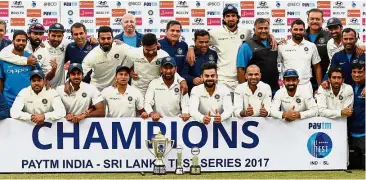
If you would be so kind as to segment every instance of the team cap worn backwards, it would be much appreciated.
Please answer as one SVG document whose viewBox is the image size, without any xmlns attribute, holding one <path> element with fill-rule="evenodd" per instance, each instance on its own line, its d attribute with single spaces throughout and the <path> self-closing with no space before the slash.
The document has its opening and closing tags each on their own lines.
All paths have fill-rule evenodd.
<svg viewBox="0 0 366 180">
<path fill-rule="evenodd" d="M 41 79 L 45 79 L 43 78 L 45 77 L 42 71 L 40 70 L 35 70 L 31 71 L 30 79 L 35 76 L 37 76 L 41 78 Z"/>
<path fill-rule="evenodd" d="M 169 57 L 166 57 L 162 58 L 161 65 L 164 66 L 169 64 L 173 66 L 176 66 L 176 63 L 175 58 L 171 57 L 167 56 Z"/>
<path fill-rule="evenodd" d="M 293 69 L 289 69 L 285 71 L 283 77 L 283 78 L 292 77 L 297 77 L 298 78 L 299 77 L 297 71 Z"/>
</svg>

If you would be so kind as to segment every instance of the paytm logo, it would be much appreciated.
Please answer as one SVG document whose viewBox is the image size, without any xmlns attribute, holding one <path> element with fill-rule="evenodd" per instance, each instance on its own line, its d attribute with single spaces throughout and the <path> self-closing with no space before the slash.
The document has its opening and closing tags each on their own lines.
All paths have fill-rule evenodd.
<svg viewBox="0 0 366 180">
<path fill-rule="evenodd" d="M 308 125 L 308 129 L 331 129 L 331 125 L 333 124 L 326 122 L 323 122 L 319 123 L 309 123 Z"/>
<path fill-rule="evenodd" d="M 317 158 L 323 158 L 329 155 L 332 149 L 332 141 L 330 137 L 325 133 L 321 132 L 317 132 L 310 136 L 307 143 L 308 152 L 314 157 Z"/>
<path fill-rule="evenodd" d="M 64 4 L 62 5 L 67 6 L 77 6 L 78 5 L 77 2 L 64 2 Z"/>
<path fill-rule="evenodd" d="M 159 4 L 156 2 L 144 2 L 144 6 L 156 6 Z"/>
</svg>

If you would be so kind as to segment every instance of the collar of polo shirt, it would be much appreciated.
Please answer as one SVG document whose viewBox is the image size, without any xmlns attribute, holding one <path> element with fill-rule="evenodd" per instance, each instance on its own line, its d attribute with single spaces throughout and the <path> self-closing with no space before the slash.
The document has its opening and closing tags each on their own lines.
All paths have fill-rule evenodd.
<svg viewBox="0 0 366 180">
<path fill-rule="evenodd" d="M 224 24 L 223 26 L 224 30 L 229 33 L 229 34 L 234 35 L 238 34 L 239 30 L 239 27 L 237 27 L 237 29 L 233 32 L 228 29 L 227 28 Z"/>
<path fill-rule="evenodd" d="M 332 87 L 333 86 L 329 85 L 329 94 L 333 97 L 337 97 L 333 92 Z M 342 83 L 339 91 L 338 96 L 342 94 L 344 89 L 344 83 Z"/>
<path fill-rule="evenodd" d="M 304 41 L 305 41 L 304 37 L 302 40 L 299 44 L 295 43 L 293 39 L 291 37 L 291 39 L 288 43 L 292 44 L 294 46 L 298 46 L 296 45 L 300 46 L 305 44 Z"/>
</svg>

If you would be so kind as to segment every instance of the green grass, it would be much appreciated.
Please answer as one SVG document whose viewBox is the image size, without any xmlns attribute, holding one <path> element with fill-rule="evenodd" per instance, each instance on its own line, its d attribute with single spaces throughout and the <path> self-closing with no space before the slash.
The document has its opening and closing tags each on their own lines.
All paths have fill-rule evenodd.
<svg viewBox="0 0 366 180">
<path fill-rule="evenodd" d="M 161 176 L 152 175 L 151 173 L 146 173 L 144 177 L 139 173 L 43 173 L 31 174 L 33 173 L 23 174 L 0 174 L 0 179 L 365 179 L 365 170 L 352 170 L 352 174 L 344 171 L 306 171 L 272 172 L 235 172 L 213 173 L 204 173 L 195 176 L 187 174 L 181 175 L 175 175 L 171 173 L 167 175 Z"/>
</svg>

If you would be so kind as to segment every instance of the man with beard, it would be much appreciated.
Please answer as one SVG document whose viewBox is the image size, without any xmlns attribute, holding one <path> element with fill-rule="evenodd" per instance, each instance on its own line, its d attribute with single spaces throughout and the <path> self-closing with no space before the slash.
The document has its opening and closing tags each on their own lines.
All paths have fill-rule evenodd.
<svg viewBox="0 0 366 180">
<path fill-rule="evenodd" d="M 352 85 L 354 92 L 354 99 L 353 112 L 352 116 L 348 120 L 348 131 L 350 134 L 349 138 L 349 142 L 350 150 L 354 150 L 350 152 L 350 164 L 349 168 L 361 169 L 359 168 L 365 169 L 365 95 L 364 91 L 365 85 L 365 64 L 362 60 L 361 62 L 357 62 L 352 64 L 352 71 L 351 75 L 354 82 Z"/>
<path fill-rule="evenodd" d="M 211 120 L 216 123 L 220 123 L 225 120 L 231 117 L 234 109 L 232 104 L 231 95 L 230 91 L 225 85 L 217 84 L 217 77 L 218 79 L 217 70 L 217 64 L 208 63 L 203 65 L 201 69 L 201 77 L 203 81 L 203 84 L 193 87 L 191 92 L 191 96 L 189 102 L 189 111 L 191 115 L 195 120 L 205 124 L 210 124 Z"/>
<path fill-rule="evenodd" d="M 277 58 L 278 54 L 277 50 L 273 50 L 273 45 L 269 44 L 270 42 L 269 38 L 270 24 L 266 19 L 262 18 L 257 18 L 254 24 L 255 33 L 254 36 L 244 42 L 241 46 L 238 53 L 237 59 L 237 63 L 238 77 L 239 83 L 245 82 L 245 68 L 252 64 L 254 64 L 258 66 L 261 72 L 261 79 L 264 83 L 269 84 L 274 94 L 279 88 L 278 81 L 279 75 L 277 65 Z"/>
<path fill-rule="evenodd" d="M 249 65 L 246 70 L 246 76 L 247 82 L 243 83 L 244 84 L 239 84 L 235 90 L 234 97 L 234 113 L 236 117 L 246 117 L 250 116 L 257 117 L 265 117 L 269 116 L 269 112 L 272 98 L 272 94 L 271 87 L 267 84 L 261 81 L 261 73 L 260 68 L 256 65 Z"/>
<path fill-rule="evenodd" d="M 57 91 L 61 97 L 66 110 L 66 117 L 65 115 L 66 120 L 71 121 L 74 123 L 78 123 L 82 120 L 88 117 L 105 117 L 104 109 L 103 98 L 100 93 L 95 86 L 82 82 L 83 76 L 83 72 L 81 64 L 77 63 L 71 63 L 68 69 L 68 74 L 71 85 L 73 89 L 72 93 L 68 95 L 64 91 L 64 85 L 57 87 Z"/>
<path fill-rule="evenodd" d="M 104 99 L 105 105 L 106 117 L 136 117 L 136 114 L 140 114 L 140 117 L 144 119 L 148 118 L 148 114 L 144 111 L 144 98 L 140 91 L 136 88 L 128 84 L 130 77 L 130 68 L 125 66 L 120 65 L 116 69 L 115 78 L 116 83 L 115 86 L 110 86 L 104 89 L 101 93 Z M 138 110 L 138 113 L 135 111 Z"/>
<path fill-rule="evenodd" d="M 298 86 L 299 82 L 299 76 L 296 70 L 292 69 L 289 69 L 285 71 L 283 76 L 285 88 L 282 88 L 276 92 L 272 104 L 270 113 L 272 117 L 280 119 L 284 119 L 287 121 L 291 122 L 297 119 L 304 119 L 317 116 L 318 109 L 314 99 L 307 91 L 306 89 L 303 89 Z"/>
<path fill-rule="evenodd" d="M 203 65 L 207 63 L 215 63 L 216 65 L 218 57 L 216 52 L 209 48 L 210 44 L 209 39 L 210 41 L 210 36 L 208 31 L 204 30 L 197 30 L 194 34 L 194 38 L 195 46 L 194 48 L 196 59 L 193 65 L 192 66 L 187 63 L 189 62 L 185 62 L 184 68 L 182 74 L 183 78 L 185 78 L 189 87 L 189 93 L 193 87 L 199 85 L 203 83 L 200 72 Z"/>
<path fill-rule="evenodd" d="M 122 41 L 132 47 L 140 47 L 142 44 L 142 40 L 143 34 L 140 33 L 136 31 L 136 20 L 134 16 L 132 14 L 128 13 L 122 17 L 122 22 L 123 32 L 117 35 L 116 35 L 114 39 L 118 39 L 118 40 Z"/>
<path fill-rule="evenodd" d="M 77 63 L 82 64 L 83 60 L 86 56 L 93 48 L 97 46 L 97 44 L 95 43 L 89 42 L 91 41 L 87 39 L 87 31 L 85 26 L 81 23 L 74 23 L 71 27 L 71 35 L 74 41 L 74 42 L 71 43 L 67 45 L 66 49 L 65 58 L 65 63 L 70 62 L 70 64 Z M 89 83 L 90 83 L 90 78 L 91 72 L 90 72 L 84 77 L 84 82 Z"/>
<path fill-rule="evenodd" d="M 37 62 L 36 66 L 29 66 L 31 65 L 24 66 L 18 65 L 3 61 L 0 61 L 0 90 L 3 94 L 6 100 L 11 107 L 15 98 L 22 89 L 30 85 L 30 78 L 29 80 L 31 70 L 36 69 L 41 69 Z M 12 52 L 14 55 L 27 57 L 31 55 L 28 52 L 24 51 L 27 41 L 28 37 L 25 31 L 19 30 L 13 34 L 13 48 Z"/>
<path fill-rule="evenodd" d="M 239 48 L 244 40 L 249 38 L 251 34 L 251 30 L 247 28 L 240 27 L 238 26 L 240 17 L 237 8 L 231 4 L 228 4 L 223 10 L 223 26 L 214 29 L 210 31 L 210 36 L 211 44 L 217 52 L 218 56 L 218 63 L 217 61 L 218 70 L 217 72 L 219 77 L 218 82 L 224 84 L 229 88 L 232 93 L 235 89 L 238 83 L 238 78 L 237 74 L 236 61 L 238 53 Z M 195 60 L 195 56 L 193 47 L 190 47 L 187 54 L 187 60 L 189 64 L 193 65 Z M 270 35 L 271 39 L 271 43 L 270 44 L 274 45 L 274 49 L 278 48 L 276 42 L 272 35 Z"/>
<path fill-rule="evenodd" d="M 355 45 L 357 40 L 356 36 L 357 34 L 355 30 L 351 28 L 345 28 L 342 32 L 342 43 L 345 49 L 341 51 L 334 54 L 333 58 L 332 58 L 330 67 L 337 66 L 341 67 L 345 75 L 344 82 L 347 84 L 352 84 L 352 79 L 351 75 L 352 67 L 352 63 L 357 62 L 365 62 L 365 54 L 358 56 L 356 52 L 356 45 Z M 328 88 L 329 85 L 328 78 L 327 74 L 324 78 L 324 82 L 322 84 L 323 88 Z"/>
<path fill-rule="evenodd" d="M 320 59 L 316 45 L 308 41 L 303 38 L 304 36 L 305 24 L 302 20 L 298 19 L 291 24 L 291 29 L 292 39 L 287 42 L 287 44 L 280 45 L 278 49 L 278 62 L 282 63 L 282 67 L 284 70 L 291 69 L 295 69 L 299 74 L 299 78 L 300 80 L 299 85 L 299 89 L 304 89 L 309 94 L 313 94 L 313 89 L 310 80 L 312 76 L 312 72 L 311 65 L 313 65 L 315 70 L 316 78 L 319 85 L 321 84 L 322 80 L 322 72 L 320 63 Z"/>
<path fill-rule="evenodd" d="M 33 70 L 30 75 L 31 85 L 21 90 L 15 100 L 13 105 L 10 110 L 10 113 L 12 118 L 26 121 L 30 120 L 38 125 L 43 124 L 45 120 L 49 120 L 54 121 L 60 119 L 64 117 L 66 113 L 64 106 L 61 99 L 56 90 L 52 89 L 46 89 L 45 86 L 44 74 L 39 70 Z"/>
<path fill-rule="evenodd" d="M 161 62 L 162 58 L 170 56 L 168 53 L 161 49 L 158 50 L 158 41 L 155 34 L 149 33 L 144 35 L 142 39 L 142 47 L 134 49 L 132 51 L 129 61 L 131 61 L 133 65 L 133 72 L 134 76 L 131 85 L 140 90 L 143 96 L 145 96 L 148 87 L 150 82 L 155 79 L 159 78 L 160 74 L 160 70 Z M 178 74 L 176 74 L 181 90 L 184 94 L 187 93 L 188 89 L 186 81 Z"/>
<path fill-rule="evenodd" d="M 49 80 L 49 84 L 53 87 L 56 87 L 65 83 L 65 74 L 64 67 L 65 49 L 68 42 L 63 41 L 64 34 L 65 30 L 63 25 L 59 23 L 54 23 L 49 27 L 47 41 L 43 41 L 44 47 L 43 49 L 42 44 L 42 37 L 44 33 L 44 28 L 41 24 L 37 23 L 30 26 L 29 32 L 30 36 L 30 44 L 29 49 L 33 49 L 30 51 L 35 53 L 32 54 L 37 58 L 42 70 L 46 74 L 46 79 Z M 18 56 L 14 56 L 11 58 L 6 60 L 15 64 L 22 65 L 31 64 L 27 62 L 27 59 Z"/>
<path fill-rule="evenodd" d="M 343 29 L 343 26 L 341 20 L 337 18 L 330 18 L 327 23 L 327 27 L 330 33 L 332 38 L 328 41 L 327 45 L 327 49 L 329 60 L 332 60 L 332 58 L 334 55 L 336 53 L 344 49 L 344 47 L 342 43 L 342 38 L 341 33 Z M 362 45 L 359 39 L 358 38 L 356 45 L 356 53 L 358 56 L 362 55 L 365 51 L 365 46 L 362 46 Z"/>
<path fill-rule="evenodd" d="M 328 73 L 330 78 L 329 81 L 332 88 L 326 89 L 321 88 L 323 87 L 319 87 L 317 96 L 317 103 L 319 111 L 319 116 L 324 117 L 331 118 L 350 117 L 352 114 L 352 110 L 354 98 L 353 95 L 354 95 L 352 87 L 350 85 L 343 83 L 344 79 L 344 74 L 341 68 L 337 67 L 331 67 Z"/>
<path fill-rule="evenodd" d="M 4 20 L 0 19 L 0 51 L 6 47 L 11 44 L 11 41 L 7 39 L 4 38 L 6 37 L 4 37 L 6 33 L 7 24 Z"/>
<path fill-rule="evenodd" d="M 183 121 L 187 121 L 190 117 L 188 110 L 188 102 L 189 98 L 188 94 L 183 95 L 180 90 L 180 85 L 176 76 L 176 69 L 177 65 L 174 57 L 166 57 L 162 58 L 160 70 L 162 75 L 161 77 L 152 81 L 149 85 L 145 98 L 145 104 L 144 106 L 146 111 L 152 119 L 153 121 L 157 121 L 163 117 L 177 117 L 179 114 Z"/>
<path fill-rule="evenodd" d="M 108 26 L 101 26 L 98 31 L 98 36 L 99 46 L 90 51 L 88 55 L 84 59 L 82 63 L 83 73 L 84 77 L 91 69 L 93 72 L 91 78 L 91 84 L 95 85 L 98 89 L 100 91 L 109 86 L 112 85 L 115 74 L 114 70 L 118 65 L 122 65 L 130 67 L 131 65 L 130 61 L 127 58 L 131 47 L 125 44 L 119 45 L 113 42 L 113 33 L 112 29 Z"/>
<path fill-rule="evenodd" d="M 42 38 L 44 34 L 45 30 L 44 26 L 42 24 L 38 23 L 33 23 L 35 24 L 30 25 L 28 29 L 28 39 L 26 47 L 25 46 L 25 51 L 26 51 L 33 54 L 32 55 L 27 57 L 27 58 L 15 55 L 11 52 L 15 46 L 11 45 L 10 45 L 3 49 L 0 54 L 0 58 L 5 61 L 15 64 L 20 65 L 34 65 L 36 64 L 38 58 L 39 63 L 42 67 L 44 73 L 52 69 L 51 65 L 49 62 L 44 64 L 42 64 L 46 57 L 47 52 L 42 42 Z M 54 77 L 48 76 L 50 77 L 46 76 L 47 79 L 51 79 Z"/>
</svg>

